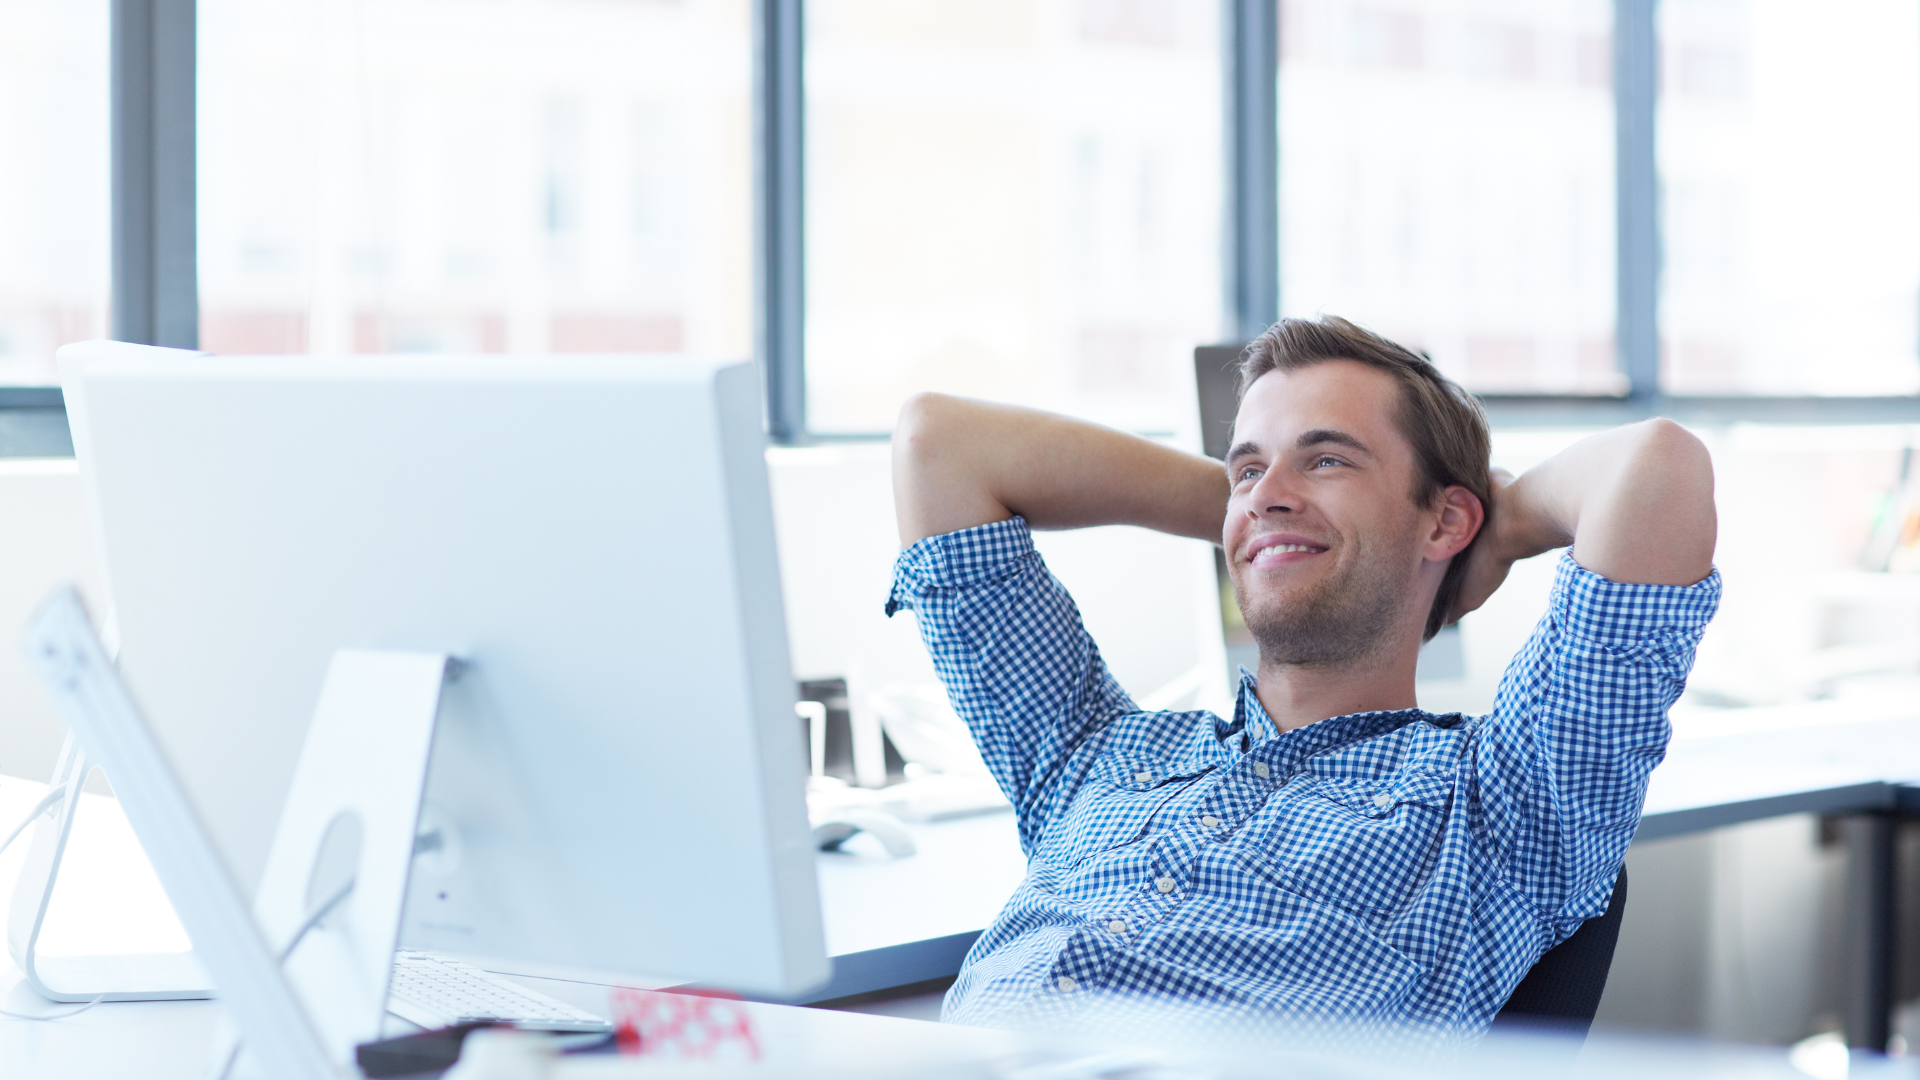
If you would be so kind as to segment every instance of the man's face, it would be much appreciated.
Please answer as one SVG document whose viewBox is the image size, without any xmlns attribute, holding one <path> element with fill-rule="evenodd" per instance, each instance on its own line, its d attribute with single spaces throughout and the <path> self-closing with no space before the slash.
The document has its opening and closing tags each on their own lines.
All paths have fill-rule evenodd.
<svg viewBox="0 0 1920 1080">
<path fill-rule="evenodd" d="M 1389 374 L 1354 361 L 1325 361 L 1292 372 L 1270 371 L 1250 387 L 1239 409 L 1227 462 L 1231 493 L 1222 541 L 1240 608 L 1267 664 L 1328 665 L 1354 659 L 1381 647 L 1405 627 L 1422 625 L 1434 591 L 1420 580 L 1435 513 L 1412 502 L 1417 469 L 1413 451 L 1393 420 L 1400 391 Z"/>
</svg>

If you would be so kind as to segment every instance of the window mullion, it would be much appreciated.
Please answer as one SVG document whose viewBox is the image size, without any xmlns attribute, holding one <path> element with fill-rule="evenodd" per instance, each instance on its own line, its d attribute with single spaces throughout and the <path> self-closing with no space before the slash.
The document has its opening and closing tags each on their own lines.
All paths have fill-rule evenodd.
<svg viewBox="0 0 1920 1080">
<path fill-rule="evenodd" d="M 1276 0 L 1227 0 L 1228 159 L 1227 280 L 1229 315 L 1236 340 L 1251 340 L 1277 320 L 1279 307 L 1279 266 L 1277 89 L 1278 35 Z"/>
<path fill-rule="evenodd" d="M 804 365 L 804 197 L 803 0 L 757 0 L 755 22 L 756 349 L 765 380 L 768 433 L 775 442 L 792 443 L 806 435 Z"/>
<path fill-rule="evenodd" d="M 194 0 L 113 0 L 111 57 L 112 199 L 112 333 L 118 340 L 183 348 L 199 347 L 196 202 L 196 6 Z"/>
<path fill-rule="evenodd" d="M 1661 254 L 1655 128 L 1655 114 L 1658 79 L 1658 49 L 1655 27 L 1655 0 L 1614 0 L 1613 76 L 1616 118 L 1617 296 L 1616 333 L 1618 359 L 1632 398 L 1649 401 L 1660 396 L 1658 305 Z"/>
</svg>

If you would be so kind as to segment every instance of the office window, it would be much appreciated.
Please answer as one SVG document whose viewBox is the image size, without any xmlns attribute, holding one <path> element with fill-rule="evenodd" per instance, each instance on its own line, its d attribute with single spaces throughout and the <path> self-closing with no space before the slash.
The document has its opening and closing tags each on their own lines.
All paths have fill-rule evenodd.
<svg viewBox="0 0 1920 1080">
<path fill-rule="evenodd" d="M 200 252 L 203 348 L 228 353 L 439 351 L 686 351 L 744 357 L 751 351 L 750 26 L 747 0 L 609 3 L 598 0 L 398 0 L 353 4 L 308 0 L 200 0 Z"/>
<path fill-rule="evenodd" d="M 1624 389 L 1614 346 L 1615 281 L 1614 106 L 1611 85 L 1611 4 L 1603 0 L 1282 0 L 1280 41 L 1281 301 L 1285 315 L 1340 314 L 1429 353 L 1440 367 L 1478 391 L 1616 393 Z"/>
<path fill-rule="evenodd" d="M 1916 352 L 1916 301 L 1920 285 L 1920 14 L 1909 0 L 1851 0 L 1843 4 L 1808 4 L 1784 0 L 1663 0 L 1658 10 L 1663 62 L 1657 128 L 1663 199 L 1662 370 L 1667 389 L 1683 393 L 1834 394 L 1910 394 L 1920 390 L 1920 358 Z"/>
<path fill-rule="evenodd" d="M 106 336 L 110 282 L 109 67 L 108 4 L 102 0 L 0 0 L 0 159 L 0 385 L 50 385 L 58 382 L 52 356 L 62 343 Z"/>
<path fill-rule="evenodd" d="M 809 425 L 814 432 L 884 432 L 891 428 L 901 399 L 915 390 L 936 389 L 1037 404 L 1140 430 L 1172 430 L 1187 421 L 1192 348 L 1223 335 L 1223 80 L 1220 5 L 1160 0 L 814 0 L 807 5 L 806 360 Z"/>
</svg>

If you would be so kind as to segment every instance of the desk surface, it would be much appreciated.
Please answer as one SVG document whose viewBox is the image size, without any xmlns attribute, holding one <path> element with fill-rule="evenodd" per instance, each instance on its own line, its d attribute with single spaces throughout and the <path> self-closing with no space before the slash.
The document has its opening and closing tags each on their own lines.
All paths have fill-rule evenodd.
<svg viewBox="0 0 1920 1080">
<path fill-rule="evenodd" d="M 1835 703 L 1688 716 L 1680 721 L 1666 761 L 1654 774 L 1638 840 L 1654 840 L 1790 813 L 1850 813 L 1920 807 L 1920 714 L 1904 703 Z M 840 854 L 823 853 L 817 863 L 828 951 L 835 959 L 835 978 L 802 1001 L 824 1001 L 951 976 L 979 932 L 990 922 L 1026 872 L 1011 814 L 1000 814 L 911 827 L 921 853 L 895 861 L 859 837 Z M 68 938 L 96 940 L 105 925 L 114 940 L 92 946 L 98 951 L 183 948 L 184 939 L 113 801 L 102 799 L 80 819 L 48 937 L 49 952 L 72 951 Z M 17 820 L 44 786 L 0 777 L 0 821 Z M 25 844 L 0 856 L 0 897 L 8 897 Z"/>
<path fill-rule="evenodd" d="M 1241 1080 L 1282 1075 L 1308 1080 L 1531 1080 L 1544 1074 L 1577 1080 L 1808 1080 L 1786 1048 L 1720 1046 L 1671 1040 L 1639 1041 L 1595 1037 L 1572 1063 L 1564 1046 L 1525 1037 L 1494 1036 L 1470 1059 L 1452 1068 L 1413 1069 L 1402 1063 L 1347 1061 L 1296 1055 L 1281 1045 L 1132 1050 L 1025 1037 L 1009 1033 L 818 1009 L 755 1003 L 745 1005 L 762 1057 L 757 1069 L 672 1071 L 669 1075 L 690 1078 L 759 1076 L 859 1080 L 911 1076 L 935 1080 L 1092 1080 L 1143 1075 L 1142 1065 L 1174 1066 L 1151 1074 Z M 38 1023 L 0 1020 L 0 1076 L 25 1080 L 205 1080 L 219 1007 L 213 1001 L 115 1003 L 66 1020 Z M 1920 1058 L 1867 1059 L 1852 1061 L 1852 1080 L 1920 1080 Z M 643 1062 L 599 1060 L 592 1080 L 637 1080 L 661 1074 Z M 604 1008 L 604 989 L 542 983 L 538 988 L 591 1008 Z M 17 987 L 0 995 L 0 1008 L 33 1008 L 34 995 Z"/>
<path fill-rule="evenodd" d="M 1920 708 L 1906 702 L 1826 702 L 1785 707 L 1691 714 L 1679 722 L 1665 762 L 1653 773 L 1637 841 L 1652 841 L 1793 813 L 1842 814 L 1901 809 L 1920 810 Z M 804 1000 L 820 1001 L 952 975 L 969 947 L 1017 886 L 1025 869 L 1011 815 L 911 827 L 922 851 L 917 857 L 889 862 L 874 847 L 857 856 L 822 856 L 820 878 L 829 947 L 836 966 L 834 981 Z"/>
<path fill-rule="evenodd" d="M 12 1080 L 207 1080 L 212 1040 L 221 1010 L 214 1001 L 104 1003 L 80 1015 L 45 1023 L 0 1019 L 0 1075 Z M 823 1077 L 891 1061 L 926 1064 L 985 1061 L 1017 1051 L 1022 1043 L 1009 1033 L 864 1014 L 759 1003 L 744 1004 L 765 1065 L 776 1068 L 801 1068 Z M 609 988 L 543 980 L 523 980 L 552 995 L 607 1014 Z M 25 987 L 14 968 L 0 973 L 0 1007 L 12 1012 L 45 1013 L 50 1007 Z M 925 1075 L 917 1068 L 896 1075 Z"/>
<path fill-rule="evenodd" d="M 1920 809 L 1920 704 L 1890 699 L 1859 702 L 1823 702 L 1774 708 L 1692 712 L 1678 719 L 1666 759 L 1652 776 L 1637 841 L 1654 840 L 1794 813 L 1840 814 Z"/>
</svg>

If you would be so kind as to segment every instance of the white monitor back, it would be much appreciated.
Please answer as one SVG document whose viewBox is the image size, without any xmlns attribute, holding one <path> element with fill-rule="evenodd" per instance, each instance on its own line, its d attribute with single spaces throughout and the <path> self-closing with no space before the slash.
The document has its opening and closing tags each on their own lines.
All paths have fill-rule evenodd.
<svg viewBox="0 0 1920 1080">
<path fill-rule="evenodd" d="M 118 626 L 121 669 L 236 878 L 249 893 L 257 883 L 329 658 L 343 647 L 447 651 L 466 661 L 444 697 L 422 825 L 431 838 L 415 863 L 402 944 L 610 976 L 682 978 L 777 993 L 823 982 L 827 970 L 802 788 L 803 772 L 767 488 L 758 386 L 750 364 L 632 356 L 220 358 L 75 345 L 61 356 Z"/>
</svg>

